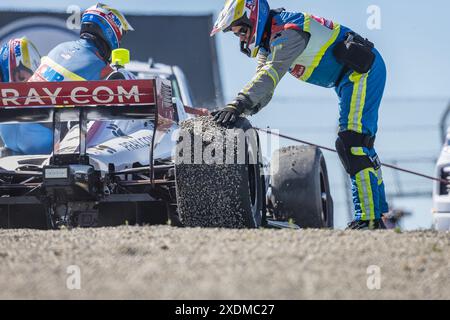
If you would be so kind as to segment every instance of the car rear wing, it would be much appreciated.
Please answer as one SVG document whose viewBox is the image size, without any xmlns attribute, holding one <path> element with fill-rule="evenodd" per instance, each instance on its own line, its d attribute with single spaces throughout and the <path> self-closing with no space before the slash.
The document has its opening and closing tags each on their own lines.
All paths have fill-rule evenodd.
<svg viewBox="0 0 450 320">
<path fill-rule="evenodd" d="M 97 116 L 102 117 L 124 114 L 130 117 L 144 113 L 159 114 L 166 114 L 172 107 L 172 95 L 170 81 L 157 78 L 156 79 L 136 80 L 85 81 L 73 82 L 38 82 L 16 83 L 0 83 L 0 123 L 11 122 L 52 122 L 54 111 L 66 108 L 73 108 L 93 110 Z"/>
</svg>

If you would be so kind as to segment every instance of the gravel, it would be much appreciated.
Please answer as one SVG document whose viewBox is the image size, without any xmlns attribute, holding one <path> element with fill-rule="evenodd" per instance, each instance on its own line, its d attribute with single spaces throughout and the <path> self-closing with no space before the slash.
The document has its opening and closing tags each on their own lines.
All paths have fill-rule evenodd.
<svg viewBox="0 0 450 320">
<path fill-rule="evenodd" d="M 227 151 L 225 142 L 227 129 L 218 125 L 208 117 L 200 117 L 182 122 L 181 129 L 182 143 L 178 145 L 177 155 L 183 155 L 176 158 L 177 164 L 175 168 L 176 176 L 178 207 L 181 220 L 185 226 L 194 227 L 212 227 L 245 228 L 250 209 L 250 203 L 243 203 L 244 193 L 243 186 L 249 186 L 243 176 L 248 176 L 245 164 L 226 164 L 225 156 Z M 233 144 L 231 150 L 235 151 L 237 146 Z"/>
<path fill-rule="evenodd" d="M 357 299 L 450 299 L 450 234 L 427 231 L 404 233 L 389 231 L 366 232 L 362 231 L 294 230 L 241 230 L 176 228 L 167 226 L 151 227 L 137 227 L 126 226 L 117 228 L 60 230 L 56 231 L 15 230 L 0 230 L 0 299 L 113 299 Z M 69 290 L 66 285 L 67 280 L 74 280 L 67 272 L 73 264 L 80 268 L 81 290 Z M 377 282 L 369 272 L 381 273 L 379 290 L 370 290 L 367 284 L 376 286 Z"/>
</svg>

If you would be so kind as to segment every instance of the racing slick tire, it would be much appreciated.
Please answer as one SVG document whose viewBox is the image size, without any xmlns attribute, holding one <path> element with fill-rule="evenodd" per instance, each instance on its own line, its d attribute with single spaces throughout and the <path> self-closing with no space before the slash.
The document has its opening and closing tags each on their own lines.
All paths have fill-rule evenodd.
<svg viewBox="0 0 450 320">
<path fill-rule="evenodd" d="M 326 164 L 324 157 L 320 149 L 315 147 L 303 146 L 291 146 L 275 151 L 272 158 L 271 171 L 271 200 L 274 215 L 279 219 L 292 221 L 302 228 L 333 228 L 333 201 L 331 196 Z M 278 164 L 273 162 L 278 160 Z"/>
<path fill-rule="evenodd" d="M 259 140 L 257 132 L 252 127 L 249 121 L 244 118 L 239 118 L 235 125 L 235 129 L 229 129 L 218 126 L 209 115 L 188 120 L 182 123 L 175 158 L 175 178 L 179 217 L 184 226 L 191 227 L 232 228 L 257 228 L 261 226 L 265 196 L 263 192 L 263 184 L 264 178 L 261 174 L 262 168 L 259 152 Z M 236 134 L 238 139 L 226 139 Z M 208 159 L 209 155 L 216 159 Z M 186 146 L 193 147 L 190 151 Z"/>
</svg>

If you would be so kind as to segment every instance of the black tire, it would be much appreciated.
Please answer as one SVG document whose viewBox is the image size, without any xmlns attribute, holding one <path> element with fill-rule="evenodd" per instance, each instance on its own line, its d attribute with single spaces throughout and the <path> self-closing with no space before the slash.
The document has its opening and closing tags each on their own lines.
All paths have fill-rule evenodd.
<svg viewBox="0 0 450 320">
<path fill-rule="evenodd" d="M 214 147 L 217 151 L 221 147 L 224 154 L 231 149 L 232 155 L 237 159 L 237 143 L 233 148 L 227 148 L 216 139 L 211 137 L 224 136 L 225 128 L 218 126 L 208 117 L 200 117 L 183 122 L 181 132 L 179 142 L 177 146 L 175 171 L 178 212 L 181 222 L 188 227 L 246 228 L 258 228 L 261 224 L 264 198 L 262 186 L 263 177 L 261 175 L 262 166 L 259 157 L 259 144 L 257 132 L 253 130 L 248 120 L 241 118 L 236 122 L 236 128 L 246 132 L 254 138 L 245 137 L 245 161 L 238 165 L 237 160 L 230 164 L 214 162 L 206 164 L 203 160 L 198 164 L 192 164 L 186 163 L 186 159 L 194 160 L 193 154 L 189 157 L 183 154 L 182 140 L 186 137 L 191 137 L 191 147 L 197 137 L 202 139 L 202 153 L 208 148 Z M 195 132 L 194 128 L 196 125 L 202 128 L 201 132 Z"/>
<path fill-rule="evenodd" d="M 284 220 L 291 220 L 302 228 L 332 228 L 334 223 L 333 215 L 333 201 L 331 196 L 327 171 L 325 160 L 320 149 L 314 147 L 300 146 L 292 146 L 275 151 L 273 155 L 271 168 L 272 172 L 271 189 L 272 187 L 271 201 L 275 217 Z M 278 159 L 278 166 L 273 162 Z"/>
</svg>

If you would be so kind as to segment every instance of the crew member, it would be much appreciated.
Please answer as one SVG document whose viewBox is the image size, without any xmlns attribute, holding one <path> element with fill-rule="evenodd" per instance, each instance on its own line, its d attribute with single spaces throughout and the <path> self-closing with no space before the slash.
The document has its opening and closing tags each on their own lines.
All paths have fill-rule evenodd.
<svg viewBox="0 0 450 320">
<path fill-rule="evenodd" d="M 333 21 L 305 13 L 297 12 L 288 12 L 283 9 L 271 10 L 267 0 L 227 0 L 211 33 L 213 35 L 221 31 L 226 32 L 232 31 L 240 40 L 240 50 L 251 58 L 258 57 L 257 72 L 253 78 L 226 107 L 213 113 L 215 121 L 225 126 L 232 126 L 239 115 L 254 115 L 269 103 L 279 82 L 287 72 L 300 80 L 326 88 L 333 88 L 339 98 L 339 130 L 336 146 L 344 167 L 351 178 L 354 207 L 356 212 L 354 221 L 348 225 L 350 229 L 374 229 L 385 228 L 380 216 L 388 211 L 380 164 L 374 145 L 377 132 L 378 112 L 386 83 L 386 66 L 380 54 L 373 44 L 350 29 Z"/>
</svg>

